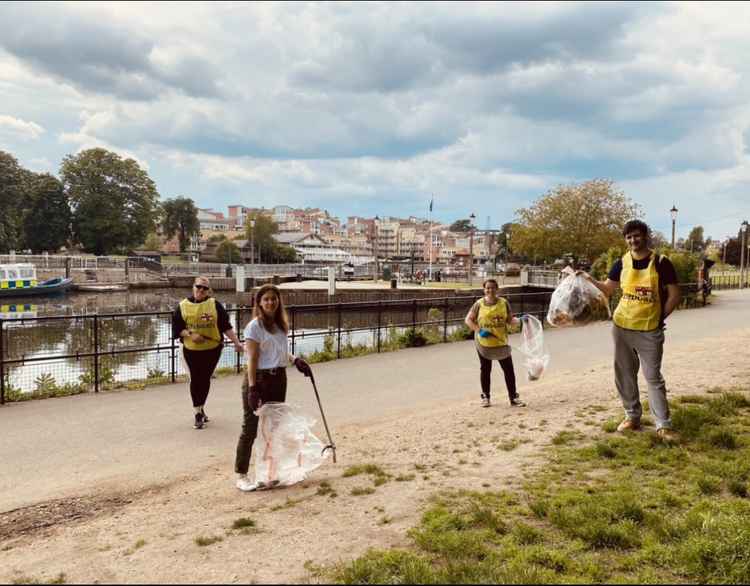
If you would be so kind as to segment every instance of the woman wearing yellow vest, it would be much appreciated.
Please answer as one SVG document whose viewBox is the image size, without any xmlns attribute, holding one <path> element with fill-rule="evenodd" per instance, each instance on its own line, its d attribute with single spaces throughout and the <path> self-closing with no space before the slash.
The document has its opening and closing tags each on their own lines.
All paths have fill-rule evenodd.
<svg viewBox="0 0 750 586">
<path fill-rule="evenodd" d="M 221 356 L 223 348 L 223 334 L 233 342 L 237 352 L 242 352 L 243 348 L 229 321 L 229 317 L 224 307 L 209 294 L 210 290 L 209 280 L 205 277 L 197 277 L 194 283 L 192 296 L 182 300 L 173 315 L 173 337 L 180 339 L 183 345 L 183 354 L 189 373 L 190 391 L 194 409 L 194 429 L 202 429 L 209 420 L 204 408 L 210 387 L 210 379 Z"/>
<path fill-rule="evenodd" d="M 481 399 L 483 407 L 490 407 L 490 389 L 492 361 L 498 360 L 503 371 L 511 406 L 524 406 L 517 393 L 515 376 L 510 347 L 507 338 L 507 329 L 510 324 L 518 324 L 519 320 L 513 316 L 508 301 L 504 298 L 497 296 L 498 284 L 494 279 L 488 279 L 483 283 L 484 297 L 480 299 L 472 306 L 465 319 L 465 323 L 475 334 L 475 343 L 480 362 L 480 381 L 482 390 Z"/>
<path fill-rule="evenodd" d="M 587 278 L 609 298 L 620 286 L 623 294 L 613 315 L 613 335 L 615 350 L 615 383 L 626 414 L 625 418 L 618 427 L 618 431 L 637 430 L 641 427 L 642 406 L 640 402 L 637 375 L 641 365 L 648 385 L 649 406 L 656 423 L 657 433 L 665 442 L 677 441 L 677 435 L 672 430 L 666 386 L 661 370 L 663 353 L 665 320 L 679 304 L 681 295 L 674 267 L 669 259 L 658 255 L 648 247 L 649 227 L 641 220 L 632 220 L 625 224 L 623 231 L 629 250 L 623 257 L 614 263 L 605 282 L 598 281 L 586 274 Z"/>
</svg>

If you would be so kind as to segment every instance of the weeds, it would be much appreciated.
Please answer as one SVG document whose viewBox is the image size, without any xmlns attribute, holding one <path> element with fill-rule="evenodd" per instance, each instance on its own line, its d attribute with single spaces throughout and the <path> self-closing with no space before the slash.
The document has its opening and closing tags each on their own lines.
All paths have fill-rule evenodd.
<svg viewBox="0 0 750 586">
<path fill-rule="evenodd" d="M 212 536 L 208 537 L 201 536 L 194 538 L 194 542 L 201 547 L 205 547 L 213 544 L 219 542 L 223 541 L 223 538 L 219 536 Z"/>
</svg>

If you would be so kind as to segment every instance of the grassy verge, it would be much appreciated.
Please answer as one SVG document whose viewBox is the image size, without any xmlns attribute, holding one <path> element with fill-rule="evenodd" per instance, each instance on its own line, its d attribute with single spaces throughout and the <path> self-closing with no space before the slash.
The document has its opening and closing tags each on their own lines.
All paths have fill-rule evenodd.
<svg viewBox="0 0 750 586">
<path fill-rule="evenodd" d="M 621 434 L 601 432 L 594 438 L 567 437 L 550 448 L 546 465 L 516 493 L 459 491 L 435 497 L 418 526 L 409 531 L 412 544 L 408 549 L 372 550 L 357 560 L 328 569 L 330 579 L 340 583 L 627 583 L 750 583 L 750 500 L 747 493 L 750 476 L 750 403 L 746 389 L 732 389 L 721 394 L 689 397 L 673 406 L 673 421 L 682 438 L 678 445 L 663 444 L 653 432 Z"/>
</svg>

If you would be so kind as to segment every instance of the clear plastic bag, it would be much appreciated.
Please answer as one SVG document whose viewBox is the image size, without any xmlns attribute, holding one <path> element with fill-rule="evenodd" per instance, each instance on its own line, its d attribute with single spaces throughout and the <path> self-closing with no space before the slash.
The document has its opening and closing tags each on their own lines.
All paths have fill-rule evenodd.
<svg viewBox="0 0 750 586">
<path fill-rule="evenodd" d="M 258 434 L 252 449 L 252 460 L 254 464 L 254 483 L 260 487 L 281 486 L 288 486 L 304 480 L 308 474 L 320 466 L 328 456 L 328 451 L 322 453 L 325 446 L 311 431 L 315 421 L 302 413 L 295 406 L 278 402 L 270 402 L 262 405 L 259 411 Z"/>
<path fill-rule="evenodd" d="M 527 373 L 527 378 L 531 381 L 538 380 L 546 369 L 549 363 L 550 356 L 544 342 L 543 325 L 541 321 L 532 315 L 525 315 L 521 317 L 522 324 L 521 335 L 521 345 L 519 349 L 524 355 L 524 363 Z"/>
<path fill-rule="evenodd" d="M 566 275 L 560 282 L 551 297 L 547 318 L 548 323 L 557 327 L 575 326 L 584 325 L 593 321 L 605 319 L 611 315 L 607 298 L 600 290 L 581 274 L 577 275 L 571 272 Z"/>
</svg>

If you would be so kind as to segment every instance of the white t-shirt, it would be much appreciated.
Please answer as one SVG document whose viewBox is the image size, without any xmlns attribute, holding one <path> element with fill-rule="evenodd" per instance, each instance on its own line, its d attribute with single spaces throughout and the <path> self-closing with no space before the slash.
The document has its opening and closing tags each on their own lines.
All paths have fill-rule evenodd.
<svg viewBox="0 0 750 586">
<path fill-rule="evenodd" d="M 259 344 L 259 356 L 258 369 L 268 369 L 282 367 L 288 366 L 288 343 L 287 334 L 282 330 L 277 327 L 274 333 L 268 332 L 263 326 L 259 319 L 255 318 L 244 328 L 244 340 L 251 339 Z"/>
</svg>

